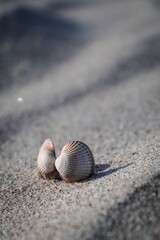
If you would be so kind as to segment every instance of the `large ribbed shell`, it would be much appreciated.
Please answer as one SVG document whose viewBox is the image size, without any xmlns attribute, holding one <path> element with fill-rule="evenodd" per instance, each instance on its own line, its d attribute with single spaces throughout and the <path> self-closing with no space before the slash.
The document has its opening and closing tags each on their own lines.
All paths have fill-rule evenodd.
<svg viewBox="0 0 160 240">
<path fill-rule="evenodd" d="M 95 173 L 95 164 L 93 156 L 91 151 L 87 145 L 79 141 L 72 141 L 66 144 L 65 144 L 61 151 L 61 152 L 60 156 L 56 159 L 55 164 L 56 168 L 58 171 L 61 177 L 67 182 L 73 182 L 82 180 L 90 176 Z"/>
<path fill-rule="evenodd" d="M 55 157 L 56 159 L 55 153 L 55 149 L 54 145 L 50 139 L 46 139 L 42 145 L 39 151 L 39 153 L 37 159 L 37 164 L 38 170 L 41 176 L 45 179 L 51 179 L 56 178 L 57 174 L 58 175 L 57 171 L 55 167 Z"/>
</svg>

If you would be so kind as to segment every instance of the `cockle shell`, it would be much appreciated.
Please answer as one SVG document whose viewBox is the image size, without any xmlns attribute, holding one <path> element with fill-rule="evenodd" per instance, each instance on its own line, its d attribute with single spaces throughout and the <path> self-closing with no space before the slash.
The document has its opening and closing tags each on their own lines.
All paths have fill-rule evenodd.
<svg viewBox="0 0 160 240">
<path fill-rule="evenodd" d="M 61 177 L 67 182 L 73 182 L 82 180 L 90 176 L 95 173 L 95 164 L 93 155 L 91 151 L 88 146 L 84 143 L 79 141 L 71 141 L 64 145 L 58 158 L 56 159 L 55 164 L 56 168 L 58 171 Z"/>
<path fill-rule="evenodd" d="M 58 173 L 55 167 L 55 160 L 56 158 L 55 149 L 54 145 L 50 139 L 46 139 L 43 143 L 39 151 L 39 153 L 37 159 L 37 164 L 38 170 L 41 176 L 45 179 L 55 179 L 58 174 Z"/>
</svg>

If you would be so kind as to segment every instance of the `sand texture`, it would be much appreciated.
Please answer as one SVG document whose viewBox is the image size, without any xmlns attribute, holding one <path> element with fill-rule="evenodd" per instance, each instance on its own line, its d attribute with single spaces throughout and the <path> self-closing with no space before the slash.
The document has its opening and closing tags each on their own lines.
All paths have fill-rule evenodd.
<svg viewBox="0 0 160 240">
<path fill-rule="evenodd" d="M 98 1 L 93 0 L 21 1 L 0 1 L 0 135 L 0 174 L 1 190 L 0 202 L 1 206 L 0 223 L 0 238 L 12 240 L 32 240 L 36 239 L 73 240 L 107 239 L 118 240 L 157 240 L 160 235 L 160 109 L 160 5 L 158 0 L 102 0 Z M 38 151 L 42 143 L 47 138 L 51 138 L 55 145 L 57 156 L 64 144 L 72 140 L 78 140 L 86 143 L 92 151 L 95 159 L 97 174 L 81 182 L 69 183 L 59 180 L 46 181 L 38 177 L 36 169 L 36 162 Z"/>
</svg>

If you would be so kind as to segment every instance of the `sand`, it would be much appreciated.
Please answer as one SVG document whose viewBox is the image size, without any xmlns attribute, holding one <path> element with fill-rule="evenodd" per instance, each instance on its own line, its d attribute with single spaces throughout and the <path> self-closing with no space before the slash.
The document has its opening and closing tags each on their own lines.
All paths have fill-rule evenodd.
<svg viewBox="0 0 160 240">
<path fill-rule="evenodd" d="M 126 0 L 104 1 L 43 1 L 28 2 L 28 3 L 18 1 L 5 3 L 1 1 L 0 22 L 0 53 L 1 57 L 0 66 L 0 135 L 1 213 L 0 217 L 1 225 L 0 235 L 2 239 L 52 239 L 57 240 L 88 239 L 156 239 L 159 234 L 160 211 L 159 200 L 160 144 L 160 9 L 158 1 L 135 0 L 131 2 Z M 68 184 L 60 180 L 46 181 L 38 177 L 36 167 L 36 160 L 39 148 L 44 140 L 49 137 L 53 140 L 58 155 L 62 146 L 70 140 L 79 140 L 85 142 L 91 149 L 95 158 L 97 174 L 86 180 L 72 184 Z"/>
</svg>

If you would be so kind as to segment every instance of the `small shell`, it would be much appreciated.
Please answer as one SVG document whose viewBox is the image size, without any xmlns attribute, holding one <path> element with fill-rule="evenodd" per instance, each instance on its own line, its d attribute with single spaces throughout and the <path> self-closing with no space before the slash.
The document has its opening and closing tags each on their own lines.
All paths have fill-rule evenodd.
<svg viewBox="0 0 160 240">
<path fill-rule="evenodd" d="M 56 168 L 58 171 L 61 177 L 67 182 L 73 182 L 82 180 L 90 176 L 95 173 L 95 164 L 93 156 L 91 151 L 87 145 L 79 141 L 72 141 L 64 145 L 58 158 L 56 159 L 55 164 Z"/>
<path fill-rule="evenodd" d="M 58 174 L 58 173 L 55 167 L 55 160 L 56 156 L 55 153 L 55 149 L 54 145 L 50 139 L 46 139 L 42 145 L 39 151 L 38 157 L 37 158 L 37 162 L 38 170 L 41 176 L 45 179 L 55 179 Z"/>
</svg>

